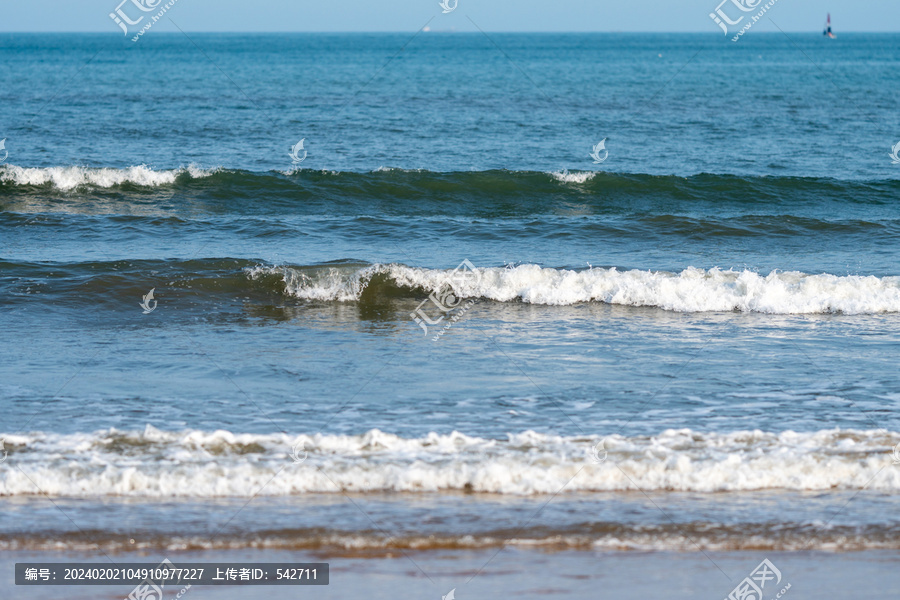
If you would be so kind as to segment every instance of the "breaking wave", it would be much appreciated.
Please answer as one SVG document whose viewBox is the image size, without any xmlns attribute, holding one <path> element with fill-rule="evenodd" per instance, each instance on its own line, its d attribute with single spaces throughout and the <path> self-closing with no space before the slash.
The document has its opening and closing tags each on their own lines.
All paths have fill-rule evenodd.
<svg viewBox="0 0 900 600">
<path fill-rule="evenodd" d="M 621 271 L 615 268 L 594 268 L 575 270 L 546 268 L 536 265 L 520 265 L 509 268 L 481 268 L 454 282 L 453 287 L 462 297 L 486 299 L 501 302 L 519 301 L 532 304 L 559 305 L 594 302 L 640 307 L 652 307 L 681 312 L 732 311 L 784 314 L 840 313 L 849 314 L 900 313 L 900 277 L 815 274 L 774 271 L 766 275 L 751 271 L 688 268 L 678 273 L 637 270 Z M 252 280 L 274 275 L 282 277 L 286 294 L 302 299 L 332 301 L 357 301 L 385 286 L 430 292 L 441 288 L 452 271 L 409 267 L 395 264 L 377 264 L 360 269 L 350 270 L 338 267 L 304 270 L 287 267 L 253 267 L 245 270 Z"/>
<path fill-rule="evenodd" d="M 180 176 L 188 176 L 194 179 L 198 179 L 210 176 L 218 170 L 206 170 L 193 166 L 170 170 L 156 171 L 146 166 L 134 166 L 123 169 L 107 168 L 93 168 L 77 166 L 41 168 L 29 168 L 12 165 L 5 165 L 0 168 L 0 182 L 23 186 L 48 186 L 64 191 L 69 191 L 86 186 L 109 188 L 129 183 L 137 186 L 154 187 L 174 184 Z"/>
<path fill-rule="evenodd" d="M 900 313 L 900 276 L 813 274 L 779 271 L 763 274 L 749 270 L 702 269 L 690 267 L 679 272 L 594 267 L 582 269 L 549 268 L 531 264 L 503 267 L 477 267 L 466 275 L 452 277 L 452 289 L 456 298 L 555 306 L 597 303 L 634 307 L 649 307 L 686 313 L 731 311 L 768 314 L 832 314 L 855 315 Z M 216 299 L 227 301 L 237 296 L 279 302 L 292 298 L 299 301 L 354 303 L 364 306 L 402 300 L 419 302 L 434 292 L 447 291 L 453 271 L 347 260 L 303 266 L 261 264 L 257 260 L 223 258 L 180 261 L 128 261 L 52 264 L 0 261 L 0 266 L 8 276 L 1 286 L 7 303 L 32 301 L 34 288 L 59 307 L 106 301 L 111 307 L 133 299 L 140 289 L 152 287 L 171 304 L 190 305 Z M 52 288 L 40 278 L 54 276 Z"/>
<path fill-rule="evenodd" d="M 636 490 L 690 491 L 703 493 L 775 489 L 796 490 L 900 490 L 900 469 L 892 465 L 892 449 L 900 440 L 900 433 L 877 430 L 834 430 L 770 433 L 759 431 L 703 433 L 687 429 L 667 430 L 655 436 L 561 437 L 528 431 L 507 435 L 507 439 L 485 439 L 456 432 L 409 439 L 374 429 L 362 435 L 329 435 L 241 434 L 224 431 L 161 431 L 148 426 L 142 431 L 107 430 L 81 434 L 32 433 L 5 436 L 9 467 L 0 471 L 0 496 L 48 494 L 58 496 L 211 497 L 288 496 L 308 493 L 459 492 L 521 495 Z"/>
<path fill-rule="evenodd" d="M 597 172 L 591 171 L 581 171 L 569 172 L 570 171 L 566 170 L 551 173 L 551 176 L 558 181 L 565 183 L 575 183 L 582 184 L 587 182 L 594 178 L 597 174 Z"/>
<path fill-rule="evenodd" d="M 66 192 L 67 198 L 94 189 L 124 186 L 175 189 L 239 213 L 279 210 L 286 207 L 317 213 L 327 206 L 327 214 L 371 214 L 373 210 L 406 215 L 442 215 L 510 217 L 543 214 L 633 214 L 651 208 L 654 215 L 681 215 L 685 208 L 711 210 L 713 215 L 726 215 L 749 206 L 770 216 L 817 218 L 829 213 L 822 208 L 831 207 L 855 219 L 859 218 L 845 209 L 854 205 L 894 207 L 900 188 L 900 180 L 851 181 L 822 178 L 741 176 L 722 174 L 702 174 L 686 177 L 592 171 L 566 171 L 549 172 L 500 170 L 447 172 L 382 168 L 369 172 L 319 170 L 300 168 L 287 171 L 252 171 L 192 166 L 155 170 L 143 165 L 120 168 L 98 168 L 79 166 L 27 167 L 7 164 L 0 165 L 0 197 L 5 194 L 26 196 L 55 189 Z M 124 189 L 119 201 L 126 202 L 141 198 L 140 190 Z M 257 201 L 248 205 L 247 198 Z"/>
</svg>

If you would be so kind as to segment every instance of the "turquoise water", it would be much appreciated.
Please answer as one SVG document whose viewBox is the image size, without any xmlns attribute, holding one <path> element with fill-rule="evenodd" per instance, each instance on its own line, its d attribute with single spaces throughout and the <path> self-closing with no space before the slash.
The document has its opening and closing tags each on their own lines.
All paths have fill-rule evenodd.
<svg viewBox="0 0 900 600">
<path fill-rule="evenodd" d="M 728 45 L 709 35 L 279 35 L 152 34 L 133 45 L 100 35 L 0 35 L 1 136 L 9 153 L 0 169 L 0 431 L 9 458 L 0 467 L 0 548 L 38 552 L 163 552 L 174 548 L 296 551 L 500 549 L 506 542 L 574 552 L 641 550 L 736 552 L 898 550 L 900 473 L 891 456 L 900 439 L 897 325 L 900 318 L 900 167 L 888 156 L 899 139 L 897 35 L 754 35 Z M 595 164 L 590 150 L 603 139 L 609 156 Z M 306 158 L 295 164 L 288 152 L 303 138 Z"/>
</svg>

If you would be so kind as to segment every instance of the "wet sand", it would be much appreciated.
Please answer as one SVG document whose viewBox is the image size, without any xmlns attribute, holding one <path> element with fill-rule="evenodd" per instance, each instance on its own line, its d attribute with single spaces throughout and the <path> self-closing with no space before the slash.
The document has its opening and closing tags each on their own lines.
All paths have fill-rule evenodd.
<svg viewBox="0 0 900 600">
<path fill-rule="evenodd" d="M 174 562 L 246 561 L 250 562 L 325 561 L 330 563 L 330 585 L 321 587 L 231 586 L 194 586 L 181 597 L 191 599 L 241 600 L 322 599 L 440 599 L 454 588 L 457 600 L 496 598 L 524 600 L 557 597 L 580 599 L 614 598 L 618 600 L 679 599 L 723 599 L 767 557 L 780 571 L 783 579 L 776 586 L 772 580 L 765 585 L 763 600 L 771 600 L 790 583 L 790 588 L 781 596 L 790 600 L 834 598 L 860 598 L 863 591 L 868 598 L 892 598 L 900 587 L 900 552 L 823 553 L 743 552 L 722 553 L 618 552 L 547 552 L 508 547 L 500 551 L 443 551 L 417 552 L 374 558 L 324 555 L 312 553 L 255 551 L 170 553 L 166 556 Z M 0 597 L 12 600 L 110 600 L 126 598 L 131 589 L 127 586 L 59 586 L 29 587 L 12 585 L 15 561 L 99 562 L 108 560 L 100 554 L 6 552 L 0 563 Z M 112 560 L 155 562 L 165 556 L 136 553 L 110 554 Z M 167 585 L 166 600 L 173 598 L 182 589 Z"/>
</svg>

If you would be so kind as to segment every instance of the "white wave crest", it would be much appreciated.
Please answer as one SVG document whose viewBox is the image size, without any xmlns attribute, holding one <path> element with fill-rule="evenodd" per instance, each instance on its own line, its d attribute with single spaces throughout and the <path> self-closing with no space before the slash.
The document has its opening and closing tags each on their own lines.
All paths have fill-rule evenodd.
<svg viewBox="0 0 900 600">
<path fill-rule="evenodd" d="M 207 170 L 192 166 L 170 170 L 155 171 L 145 166 L 134 166 L 123 169 L 107 168 L 92 168 L 76 166 L 40 168 L 28 168 L 12 165 L 2 165 L 0 169 L 0 180 L 21 185 L 42 185 L 49 184 L 65 192 L 83 186 L 92 186 L 106 188 L 127 183 L 150 187 L 172 184 L 179 175 L 187 173 L 193 178 L 206 177 L 215 173 L 217 169 Z"/>
<path fill-rule="evenodd" d="M 688 268 L 678 273 L 598 268 L 575 270 L 544 268 L 537 265 L 521 265 L 511 268 L 478 268 L 473 277 L 454 282 L 454 289 L 464 297 L 488 299 L 501 302 L 517 301 L 547 305 L 568 305 L 587 302 L 600 302 L 619 305 L 653 307 L 682 312 L 735 311 L 777 314 L 803 314 L 824 313 L 867 314 L 900 312 L 900 277 L 815 275 L 798 272 L 774 272 L 764 275 L 751 271 Z M 381 264 L 353 270 L 335 267 L 308 272 L 286 267 L 258 267 L 247 271 L 252 279 L 264 274 L 279 274 L 283 277 L 287 294 L 303 299 L 356 301 L 375 274 L 385 275 L 396 285 L 416 289 L 437 290 L 447 281 L 450 271 Z"/>
<path fill-rule="evenodd" d="M 553 178 L 563 183 L 577 183 L 582 184 L 594 178 L 597 173 L 593 171 L 571 172 L 567 170 L 561 170 L 563 171 L 549 173 Z"/>
<path fill-rule="evenodd" d="M 161 431 L 148 426 L 143 432 L 107 430 L 89 434 L 51 434 L 5 435 L 8 467 L 0 471 L 0 496 L 40 494 L 82 496 L 206 497 L 263 495 L 282 496 L 307 493 L 366 492 L 438 492 L 448 490 L 522 495 L 601 491 L 662 490 L 709 492 L 775 489 L 802 490 L 861 489 L 900 491 L 900 466 L 892 465 L 891 447 L 900 442 L 900 434 L 879 430 L 826 430 L 809 433 L 745 431 L 726 433 L 702 433 L 686 429 L 665 431 L 656 436 L 629 438 L 613 435 L 603 438 L 605 453 L 593 451 L 600 439 L 551 436 L 530 431 L 508 435 L 506 440 L 483 439 L 456 432 L 448 435 L 429 434 L 412 440 L 376 430 L 360 435 L 332 435 L 236 434 L 226 431 Z M 290 454 L 306 457 L 295 465 Z M 603 463 L 593 460 L 603 453 Z"/>
</svg>

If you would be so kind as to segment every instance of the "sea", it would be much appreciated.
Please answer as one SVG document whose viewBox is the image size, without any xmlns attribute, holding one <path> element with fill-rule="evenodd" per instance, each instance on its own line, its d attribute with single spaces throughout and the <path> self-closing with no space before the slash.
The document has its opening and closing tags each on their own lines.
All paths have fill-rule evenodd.
<svg viewBox="0 0 900 600">
<path fill-rule="evenodd" d="M 759 595 L 764 598 L 891 597 L 900 586 L 900 112 L 900 34 L 748 33 L 735 43 L 719 34 L 497 34 L 477 26 L 466 32 L 414 31 L 392 34 L 217 34 L 150 30 L 135 43 L 116 34 L 0 34 L 0 440 L 0 596 L 7 598 L 125 598 L 128 586 L 33 587 L 12 584 L 15 562 L 320 561 L 331 564 L 329 586 L 190 588 L 188 598 L 533 598 L 726 598 L 765 560 L 779 575 Z"/>
</svg>

